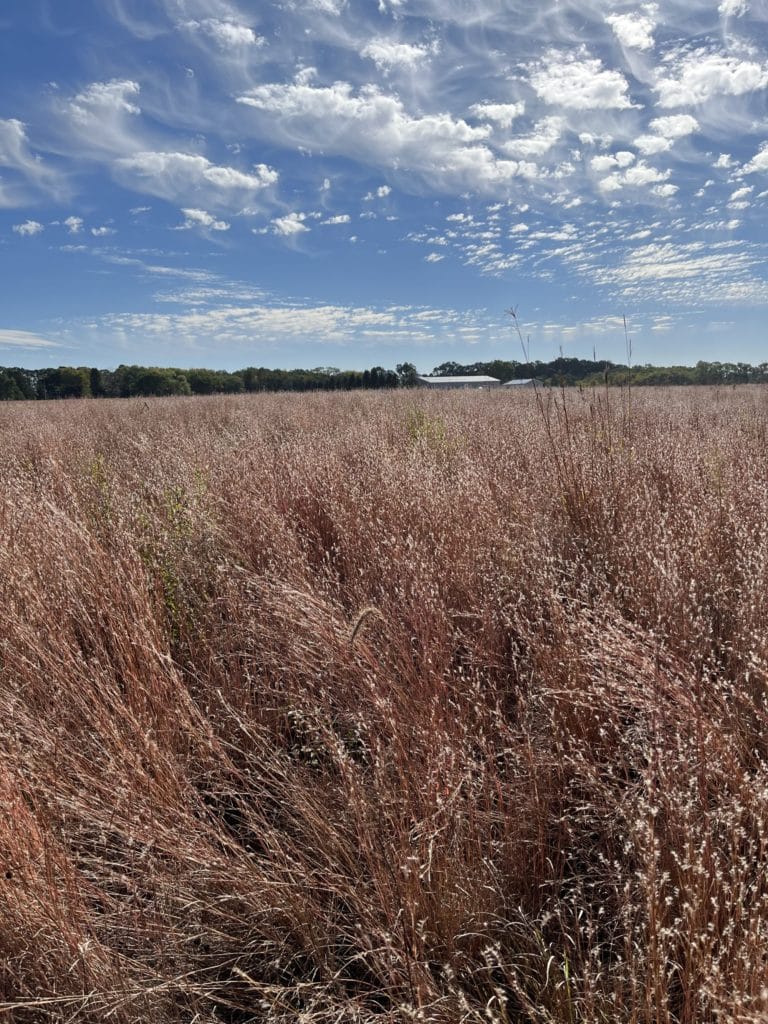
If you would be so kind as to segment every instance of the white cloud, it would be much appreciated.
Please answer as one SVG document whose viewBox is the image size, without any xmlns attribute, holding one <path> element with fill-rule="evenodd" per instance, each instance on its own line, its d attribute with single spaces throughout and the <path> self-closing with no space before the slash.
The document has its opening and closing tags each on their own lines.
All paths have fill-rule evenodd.
<svg viewBox="0 0 768 1024">
<path fill-rule="evenodd" d="M 27 349 L 56 348 L 61 347 L 58 343 L 54 342 L 30 332 L 18 330 L 0 329 L 0 348 L 18 348 Z"/>
<path fill-rule="evenodd" d="M 97 324 L 98 330 L 111 329 L 124 336 L 137 335 L 144 337 L 192 342 L 216 337 L 218 342 L 253 344 L 254 336 L 265 341 L 302 340 L 312 339 L 318 342 L 347 343 L 359 338 L 376 337 L 382 342 L 422 344 L 443 343 L 471 327 L 481 331 L 489 331 L 489 324 L 475 314 L 448 310 L 403 306 L 379 308 L 329 305 L 312 306 L 287 303 L 274 306 L 256 303 L 247 305 L 226 305 L 180 313 L 119 313 L 102 318 Z"/>
<path fill-rule="evenodd" d="M 625 187 L 640 187 L 665 181 L 671 174 L 671 170 L 661 171 L 648 165 L 641 159 L 633 166 L 629 167 L 621 173 L 615 172 L 599 182 L 599 188 L 605 192 L 611 192 L 618 191 Z"/>
<path fill-rule="evenodd" d="M 678 186 L 668 183 L 654 186 L 651 191 L 656 195 L 662 198 L 669 198 L 676 194 L 679 190 Z"/>
<path fill-rule="evenodd" d="M 655 19 L 647 15 L 629 14 L 617 14 L 608 16 L 605 20 L 609 24 L 620 43 L 627 48 L 642 50 L 652 49 L 654 45 L 653 33 L 656 26 Z"/>
<path fill-rule="evenodd" d="M 613 69 L 605 69 L 600 59 L 562 54 L 553 51 L 546 56 L 543 63 L 530 77 L 531 87 L 545 103 L 576 110 L 629 109 L 632 105 L 628 96 L 628 83 L 621 73 Z"/>
<path fill-rule="evenodd" d="M 672 140 L 656 135 L 642 135 L 634 140 L 633 144 L 644 156 L 650 156 L 665 152 L 671 149 L 673 144 Z"/>
<path fill-rule="evenodd" d="M 640 135 L 633 143 L 639 151 L 647 156 L 656 155 L 670 150 L 674 142 L 700 129 L 699 122 L 693 116 L 686 114 L 681 114 L 654 118 L 649 124 L 649 130 L 655 134 Z"/>
<path fill-rule="evenodd" d="M 13 119 L 6 120 L 0 119 L 0 168 L 10 171 L 21 178 L 21 184 L 8 179 L 8 175 L 0 175 L 0 208 L 11 208 L 25 205 L 29 198 L 29 190 L 24 186 L 31 185 L 35 188 L 50 192 L 55 191 L 56 175 L 31 151 L 25 125 L 20 121 Z"/>
<path fill-rule="evenodd" d="M 350 215 L 346 214 L 335 215 L 319 222 L 323 225 L 341 225 L 350 223 Z"/>
<path fill-rule="evenodd" d="M 601 267 L 593 273 L 598 284 L 619 285 L 626 295 L 651 299 L 658 303 L 660 299 L 688 304 L 692 302 L 736 302 L 755 301 L 764 303 L 768 297 L 768 288 L 765 281 L 754 276 L 754 270 L 761 262 L 760 254 L 736 241 L 679 243 L 664 241 L 641 246 L 628 252 L 618 266 Z M 714 226 L 719 230 L 729 227 L 722 223 Z"/>
<path fill-rule="evenodd" d="M 521 116 L 525 111 L 525 102 L 515 103 L 481 103 L 473 104 L 469 109 L 469 113 L 480 120 L 494 122 L 502 128 L 509 128 L 515 119 Z"/>
<path fill-rule="evenodd" d="M 603 173 L 616 167 L 625 168 L 629 166 L 634 162 L 635 158 L 634 154 L 628 151 L 620 151 L 612 155 L 599 155 L 591 158 L 590 163 L 591 169 L 598 173 Z"/>
<path fill-rule="evenodd" d="M 612 192 L 621 190 L 623 186 L 621 175 L 614 173 L 599 182 L 599 188 L 604 192 Z"/>
<path fill-rule="evenodd" d="M 432 252 L 424 257 L 425 262 L 432 263 L 437 263 L 442 261 L 446 258 L 444 255 L 436 252 Z"/>
<path fill-rule="evenodd" d="M 564 119 L 556 116 L 552 116 L 543 119 L 535 124 L 531 136 L 513 139 L 502 146 L 503 151 L 511 156 L 527 158 L 542 156 L 552 149 L 561 138 L 565 125 Z"/>
<path fill-rule="evenodd" d="M 433 48 L 424 46 L 397 42 L 385 39 L 374 39 L 362 49 L 362 56 L 369 58 L 380 68 L 389 68 L 395 66 L 414 67 L 435 52 Z"/>
<path fill-rule="evenodd" d="M 695 117 L 687 114 L 681 114 L 655 118 L 650 122 L 649 129 L 665 139 L 676 140 L 691 134 L 699 130 L 699 123 Z"/>
<path fill-rule="evenodd" d="M 721 0 L 718 7 L 719 13 L 725 17 L 739 17 L 745 15 L 749 10 L 749 6 L 746 0 Z"/>
<path fill-rule="evenodd" d="M 83 228 L 83 219 L 75 216 L 70 216 L 63 222 L 68 230 L 69 234 L 75 235 L 80 233 Z"/>
<path fill-rule="evenodd" d="M 381 185 L 376 190 L 369 192 L 363 197 L 363 201 L 369 202 L 374 200 L 377 198 L 385 198 L 391 194 L 391 187 L 387 185 Z"/>
<path fill-rule="evenodd" d="M 292 83 L 262 85 L 239 97 L 238 101 L 257 110 L 264 121 L 263 130 L 271 139 L 352 158 L 367 164 L 416 174 L 436 188 L 448 191 L 480 190 L 491 191 L 507 186 L 514 178 L 535 178 L 539 171 L 533 163 L 499 158 L 486 144 L 491 128 L 471 125 L 446 113 L 411 116 L 398 96 L 385 94 L 374 86 L 365 86 L 356 95 L 349 83 L 337 82 L 327 87 L 314 87 L 302 79 Z"/>
<path fill-rule="evenodd" d="M 721 153 L 718 158 L 712 166 L 718 169 L 727 169 L 733 166 L 734 162 L 731 154 Z"/>
<path fill-rule="evenodd" d="M 214 202 L 225 203 L 239 201 L 242 197 L 263 191 L 277 182 L 278 172 L 262 164 L 254 166 L 251 171 L 243 171 L 227 166 L 216 165 L 201 155 L 176 152 L 160 152 L 148 151 L 117 159 L 114 165 L 117 175 L 133 187 L 150 194 L 169 199 L 198 196 L 206 193 Z"/>
<path fill-rule="evenodd" d="M 74 97 L 70 104 L 70 111 L 74 120 L 82 124 L 88 123 L 94 118 L 108 111 L 124 114 L 137 115 L 141 113 L 140 108 L 131 100 L 140 94 L 140 86 L 136 81 L 116 79 L 108 82 L 94 82 Z"/>
<path fill-rule="evenodd" d="M 23 167 L 28 164 L 33 165 L 34 159 L 27 149 L 28 141 L 24 124 L 15 119 L 0 120 L 0 165 L 7 167 Z"/>
<path fill-rule="evenodd" d="M 180 229 L 186 230 L 199 227 L 213 231 L 222 232 L 230 230 L 230 224 L 224 221 L 215 219 L 212 215 L 204 210 L 193 208 L 183 208 L 181 212 L 186 219 Z"/>
<path fill-rule="evenodd" d="M 264 300 L 266 296 L 262 290 L 237 283 L 231 283 L 227 282 L 217 286 L 180 287 L 170 291 L 157 292 L 152 296 L 156 302 L 177 304 L 187 306 L 203 306 L 230 301 L 247 302 Z"/>
<path fill-rule="evenodd" d="M 347 4 L 347 0 L 306 0 L 307 6 L 323 13 L 339 16 Z"/>
<path fill-rule="evenodd" d="M 95 237 L 105 237 L 116 234 L 116 230 L 107 226 L 99 226 L 91 229 L 91 234 Z"/>
<path fill-rule="evenodd" d="M 231 21 L 208 18 L 201 21 L 192 20 L 184 23 L 184 27 L 192 31 L 200 32 L 208 36 L 223 50 L 227 50 L 253 46 L 260 46 L 264 44 L 265 40 L 254 32 L 250 27 Z"/>
<path fill-rule="evenodd" d="M 768 70 L 765 65 L 752 61 L 714 52 L 701 48 L 684 55 L 671 63 L 672 74 L 658 79 L 654 87 L 659 96 L 659 105 L 663 107 L 674 107 L 704 104 L 714 96 L 739 96 L 764 88 L 768 82 Z"/>
<path fill-rule="evenodd" d="M 138 99 L 141 91 L 139 83 L 130 79 L 116 79 L 106 82 L 94 82 L 67 100 L 53 100 L 57 115 L 51 126 L 58 150 L 77 161 L 90 158 L 102 162 L 133 154 L 147 148 L 142 137 L 143 121 Z"/>
<path fill-rule="evenodd" d="M 276 218 L 272 220 L 274 234 L 284 237 L 293 237 L 299 234 L 309 232 L 309 228 L 305 224 L 306 214 L 298 212 L 292 212 L 282 217 Z"/>
<path fill-rule="evenodd" d="M 16 233 L 23 237 L 31 237 L 41 233 L 44 231 L 44 225 L 34 220 L 30 219 L 23 223 L 15 225 L 13 225 L 12 230 Z"/>
<path fill-rule="evenodd" d="M 623 176 L 625 184 L 632 186 L 640 186 L 662 181 L 669 177 L 671 173 L 671 170 L 662 171 L 647 165 L 644 161 L 640 161 L 634 166 L 625 171 Z"/>
<path fill-rule="evenodd" d="M 758 152 L 748 163 L 743 166 L 741 173 L 745 174 L 768 171 L 768 143 L 764 143 Z"/>
</svg>

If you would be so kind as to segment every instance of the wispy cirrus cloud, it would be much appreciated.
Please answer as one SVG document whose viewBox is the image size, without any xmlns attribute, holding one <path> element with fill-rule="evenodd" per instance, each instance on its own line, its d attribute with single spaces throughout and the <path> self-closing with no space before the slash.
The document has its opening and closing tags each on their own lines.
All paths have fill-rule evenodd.
<svg viewBox="0 0 768 1024">
<path fill-rule="evenodd" d="M 569 296 L 579 301 L 696 303 L 705 284 L 720 302 L 756 301 L 765 276 L 768 146 L 763 107 L 768 83 L 768 8 L 755 0 L 540 0 L 475 0 L 296 0 L 258 5 L 239 0 L 105 0 L 93 13 L 110 59 L 98 81 L 74 50 L 40 78 L 38 89 L 18 88 L 20 106 L 0 122 L 0 206 L 12 209 L 0 231 L 0 253 L 60 251 L 69 230 L 68 260 L 95 255 L 93 232 L 113 231 L 136 248 L 99 256 L 98 274 L 125 273 L 139 296 L 173 273 L 198 295 L 193 311 L 204 314 L 220 284 L 218 266 L 241 261 L 255 288 L 300 276 L 318 308 L 341 309 L 348 294 L 377 296 L 377 289 L 448 288 L 451 296 L 463 278 L 470 304 L 475 276 L 484 275 L 483 295 L 520 288 L 542 305 Z M 34 229 L 13 232 L 27 223 L 60 226 L 35 242 Z M 162 251 L 172 236 L 186 251 L 171 258 Z M 395 331 L 391 324 L 360 325 L 366 332 Z M 473 322 L 461 337 L 487 337 Z M 57 200 L 64 183 L 70 186 L 66 206 Z M 233 310 L 268 303 L 227 302 Z M 416 322 L 398 327 L 406 338 Z"/>
<path fill-rule="evenodd" d="M 209 207 L 228 210 L 253 204 L 279 181 L 279 171 L 260 162 L 238 167 L 213 161 L 201 152 L 178 148 L 177 132 L 148 125 L 143 115 L 140 83 L 132 79 L 127 78 L 91 83 L 65 102 L 57 101 L 57 110 L 60 117 L 58 147 L 68 152 L 77 147 L 81 154 L 110 173 L 119 184 L 140 194 L 156 196 L 192 208 Z"/>
<path fill-rule="evenodd" d="M 60 176 L 31 148 L 26 125 L 19 120 L 11 118 L 6 120 L 0 119 L 0 209 L 21 207 L 43 194 L 59 195 L 63 192 Z"/>
<path fill-rule="evenodd" d="M 109 112 L 134 115 L 139 115 L 142 109 L 136 104 L 141 89 L 137 82 L 127 79 L 115 79 L 107 82 L 95 82 L 90 84 L 70 101 L 69 108 L 74 121 L 86 125 L 92 124 L 93 120 Z"/>
<path fill-rule="evenodd" d="M 194 208 L 186 208 L 181 211 L 184 216 L 184 223 L 175 229 L 178 230 L 188 230 L 196 228 L 206 229 L 217 232 L 225 232 L 229 230 L 231 226 L 228 222 L 222 220 L 218 220 L 206 211 Z"/>
<path fill-rule="evenodd" d="M 101 318 L 99 324 L 105 329 L 127 335 L 149 335 L 155 338 L 181 339 L 192 344 L 215 333 L 221 345 L 252 344 L 255 337 L 265 345 L 285 340 L 312 338 L 315 344 L 357 345 L 375 337 L 381 344 L 401 344 L 405 338 L 420 346 L 432 346 L 442 338 L 460 337 L 461 332 L 468 330 L 486 334 L 494 328 L 488 317 L 454 310 L 412 306 L 395 306 L 373 307 L 326 304 L 290 303 L 233 305 L 225 303 L 176 313 L 115 313 Z"/>
<path fill-rule="evenodd" d="M 768 141 L 761 146 L 757 153 L 741 168 L 740 174 L 746 174 L 763 173 L 768 172 Z M 731 166 L 730 157 L 728 161 L 724 166 Z"/>
<path fill-rule="evenodd" d="M 255 200 L 258 195 L 277 183 L 279 175 L 276 170 L 264 164 L 259 164 L 246 171 L 224 165 L 216 165 L 202 155 L 182 152 L 145 151 L 116 159 L 113 165 L 115 176 L 138 191 L 170 200 L 186 197 L 201 196 L 213 199 L 213 205 L 225 207 Z"/>
<path fill-rule="evenodd" d="M 0 328 L 0 349 L 23 349 L 29 350 L 52 349 L 63 347 L 59 343 L 29 331 L 6 329 Z"/>
<path fill-rule="evenodd" d="M 234 21 L 215 18 L 205 18 L 201 20 L 190 20 L 182 23 L 182 27 L 192 33 L 199 33 L 211 40 L 220 48 L 225 51 L 238 50 L 244 48 L 263 46 L 266 41 L 263 37 L 258 35 L 250 26 Z"/>
<path fill-rule="evenodd" d="M 765 294 L 765 282 L 761 282 L 754 273 L 759 263 L 759 256 L 755 251 L 733 242 L 722 242 L 709 245 L 702 242 L 677 243 L 667 242 L 643 245 L 632 251 L 617 265 L 596 270 L 596 278 L 605 283 L 620 285 L 626 295 L 641 295 L 652 291 L 665 293 L 679 301 L 682 297 L 699 302 L 721 301 L 724 294 Z"/>
<path fill-rule="evenodd" d="M 362 56 L 370 59 L 380 68 L 388 70 L 394 67 L 412 68 L 426 60 L 437 51 L 434 46 L 405 43 L 383 38 L 377 38 L 368 43 L 362 50 Z"/>
<path fill-rule="evenodd" d="M 273 219 L 272 224 L 273 233 L 284 238 L 291 238 L 301 234 L 307 233 L 311 230 L 306 224 L 306 214 L 294 211 L 280 217 Z"/>
<path fill-rule="evenodd" d="M 467 187 L 490 191 L 515 179 L 536 177 L 536 168 L 531 162 L 505 159 L 494 152 L 488 144 L 489 130 L 486 126 L 472 126 L 461 118 L 445 114 L 411 115 L 399 97 L 372 86 L 357 91 L 347 82 L 336 82 L 329 86 L 315 86 L 304 76 L 290 83 L 261 85 L 236 98 L 239 103 L 269 117 L 270 128 L 280 139 L 355 159 L 366 164 L 410 172 L 437 188 L 453 190 Z"/>
</svg>

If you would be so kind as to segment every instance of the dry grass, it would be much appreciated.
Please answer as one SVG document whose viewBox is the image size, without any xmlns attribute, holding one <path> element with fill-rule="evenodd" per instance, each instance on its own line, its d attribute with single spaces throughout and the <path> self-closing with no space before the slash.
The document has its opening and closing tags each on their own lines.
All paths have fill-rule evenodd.
<svg viewBox="0 0 768 1024">
<path fill-rule="evenodd" d="M 3 406 L 0 413 L 0 1020 L 149 1024 L 406 1022 L 691 1024 L 768 1021 L 768 391 L 754 389 L 633 392 L 631 410 L 618 393 L 289 396 Z"/>
</svg>

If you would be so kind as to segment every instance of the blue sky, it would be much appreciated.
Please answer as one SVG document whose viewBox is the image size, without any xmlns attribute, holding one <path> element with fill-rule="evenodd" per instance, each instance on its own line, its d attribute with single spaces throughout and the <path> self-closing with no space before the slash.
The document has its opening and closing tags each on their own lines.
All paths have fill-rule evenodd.
<svg viewBox="0 0 768 1024">
<path fill-rule="evenodd" d="M 424 371 L 447 359 L 523 358 L 504 309 L 516 305 L 534 359 L 565 355 L 625 359 L 623 316 L 627 315 L 635 363 L 692 363 L 699 359 L 766 361 L 768 178 L 768 0 L 530 0 L 6 0 L 0 11 L 0 364 L 17 365 L 145 363 L 186 366 L 391 366 L 408 359 Z"/>
</svg>

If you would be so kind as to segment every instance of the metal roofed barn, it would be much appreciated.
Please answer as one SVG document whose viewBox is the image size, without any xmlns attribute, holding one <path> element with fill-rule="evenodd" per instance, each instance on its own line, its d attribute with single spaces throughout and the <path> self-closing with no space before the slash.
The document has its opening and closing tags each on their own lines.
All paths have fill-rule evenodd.
<svg viewBox="0 0 768 1024">
<path fill-rule="evenodd" d="M 501 383 L 499 379 L 490 376 L 480 375 L 472 375 L 470 376 L 440 376 L 436 377 L 422 376 L 417 377 L 419 386 L 435 389 L 462 388 L 481 388 L 485 389 L 501 387 Z"/>
<path fill-rule="evenodd" d="M 503 386 L 504 388 L 534 387 L 536 383 L 536 379 L 531 378 L 527 379 L 514 379 L 506 382 Z"/>
</svg>

